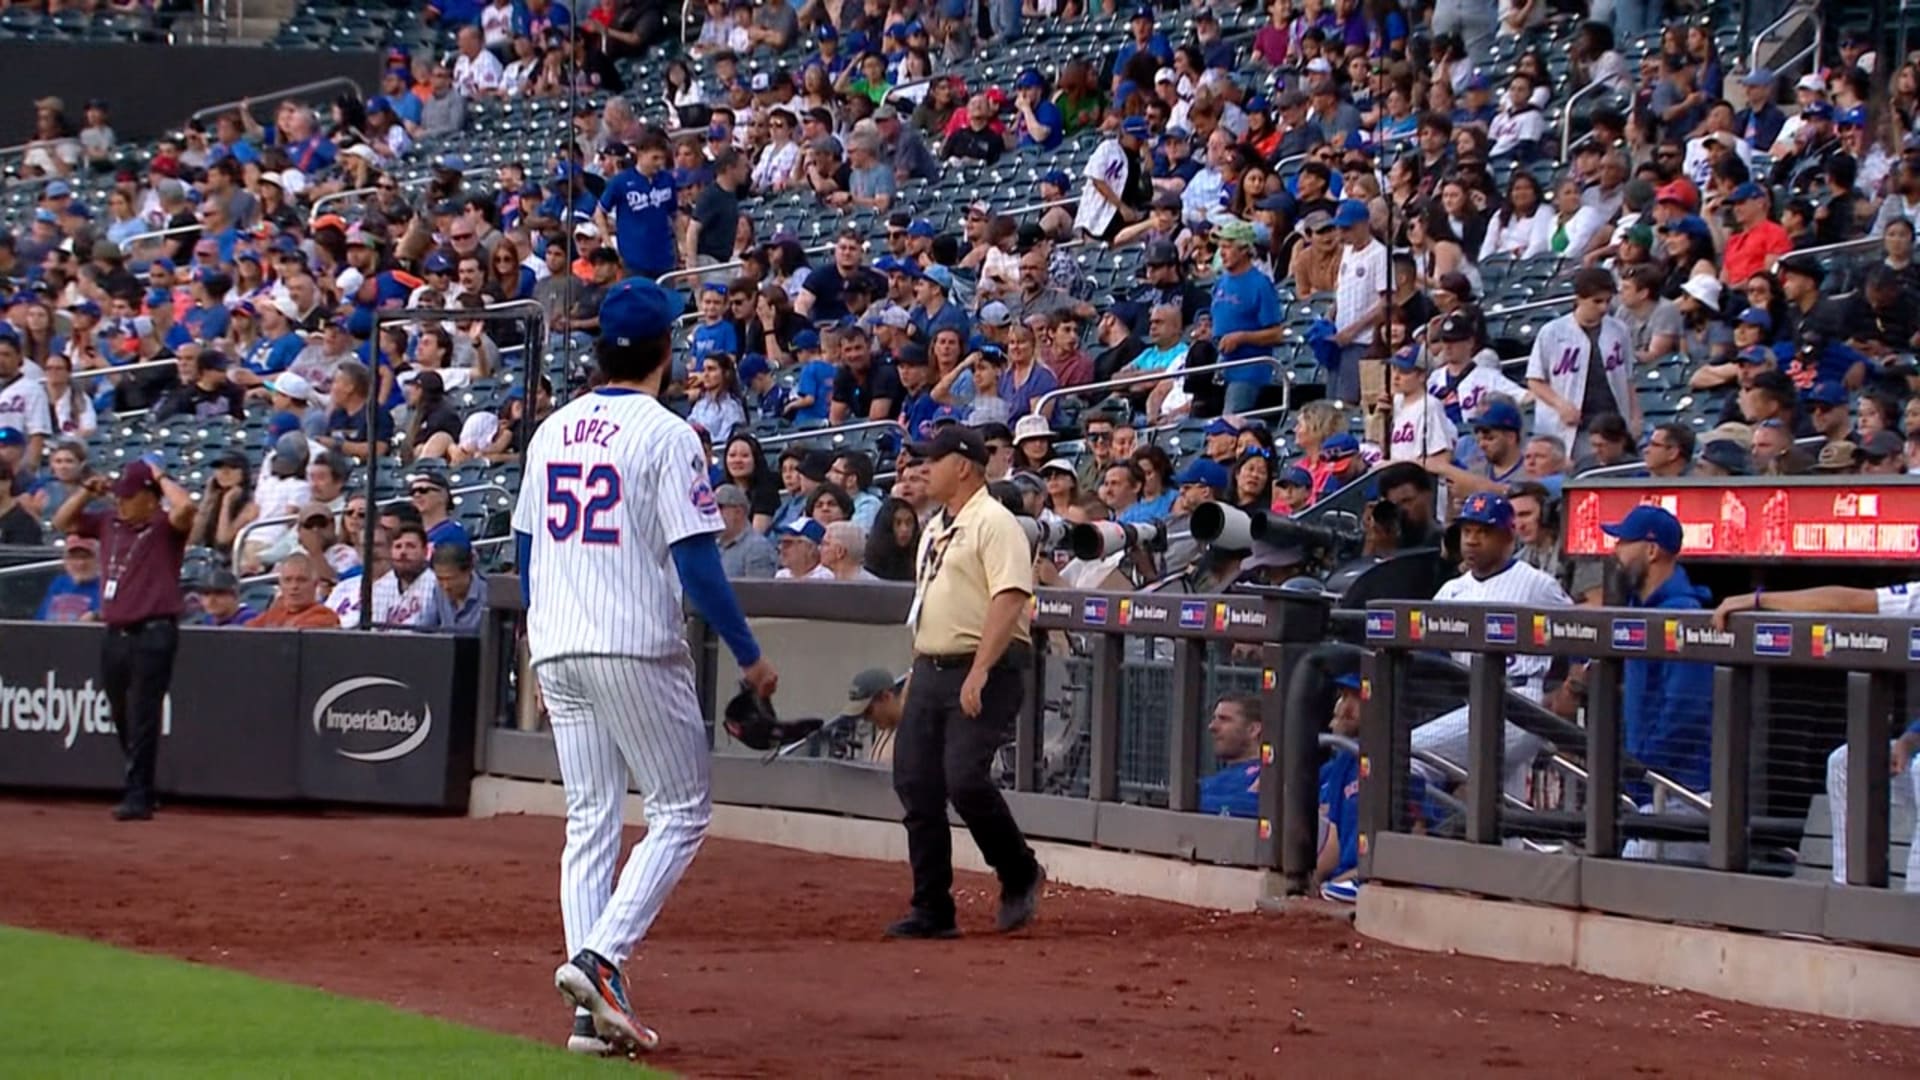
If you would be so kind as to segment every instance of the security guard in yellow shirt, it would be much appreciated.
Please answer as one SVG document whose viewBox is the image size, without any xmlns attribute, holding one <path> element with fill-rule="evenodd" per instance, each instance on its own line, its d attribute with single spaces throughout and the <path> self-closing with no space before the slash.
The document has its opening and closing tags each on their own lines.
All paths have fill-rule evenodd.
<svg viewBox="0 0 1920 1080">
<path fill-rule="evenodd" d="M 911 444 L 910 452 L 927 462 L 927 494 L 942 507 L 924 529 L 916 562 L 916 594 L 909 617 L 915 656 L 908 696 L 893 752 L 894 786 L 903 806 L 914 885 L 911 911 L 888 928 L 889 937 L 946 938 L 958 936 L 952 895 L 951 834 L 945 809 L 950 802 L 1002 883 L 997 929 L 1012 933 L 1031 922 L 1046 878 L 989 772 L 995 753 L 1012 737 L 1032 659 L 1029 623 L 1034 581 L 1030 545 L 1013 515 L 985 489 L 989 450 L 978 432 L 959 425 L 946 425 L 929 441 Z"/>
</svg>

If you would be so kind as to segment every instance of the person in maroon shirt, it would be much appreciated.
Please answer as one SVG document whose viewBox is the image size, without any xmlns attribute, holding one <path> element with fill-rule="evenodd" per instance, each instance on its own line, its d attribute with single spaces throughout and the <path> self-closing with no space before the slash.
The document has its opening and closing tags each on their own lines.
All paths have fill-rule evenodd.
<svg viewBox="0 0 1920 1080">
<path fill-rule="evenodd" d="M 122 821 L 150 819 L 153 813 L 155 772 L 164 698 L 169 688 L 178 641 L 178 620 L 184 606 L 179 580 L 186 542 L 197 510 L 188 492 L 146 459 L 130 463 L 111 486 L 103 476 L 91 476 L 55 511 L 53 526 L 68 534 L 100 541 L 101 621 L 107 626 L 102 649 L 102 680 L 125 760 L 125 789 L 113 816 Z M 113 512 L 86 510 L 88 502 L 111 493 L 116 504 Z"/>
</svg>

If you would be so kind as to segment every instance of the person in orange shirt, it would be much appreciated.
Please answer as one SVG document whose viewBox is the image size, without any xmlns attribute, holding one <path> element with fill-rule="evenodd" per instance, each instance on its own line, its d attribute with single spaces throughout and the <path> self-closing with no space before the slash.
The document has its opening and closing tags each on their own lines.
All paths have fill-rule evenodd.
<svg viewBox="0 0 1920 1080">
<path fill-rule="evenodd" d="M 311 557 L 297 552 L 282 560 L 278 566 L 278 594 L 266 611 L 246 626 L 253 628 L 277 628 L 304 629 L 339 628 L 338 616 L 325 605 L 318 602 L 316 586 L 317 578 Z"/>
<path fill-rule="evenodd" d="M 1728 195 L 1727 202 L 1732 208 L 1737 228 L 1727 239 L 1723 267 L 1724 280 L 1730 283 L 1744 283 L 1754 274 L 1768 269 L 1774 258 L 1792 251 L 1792 239 L 1783 227 L 1770 219 L 1768 192 L 1761 185 L 1749 182 L 1738 186 Z"/>
</svg>

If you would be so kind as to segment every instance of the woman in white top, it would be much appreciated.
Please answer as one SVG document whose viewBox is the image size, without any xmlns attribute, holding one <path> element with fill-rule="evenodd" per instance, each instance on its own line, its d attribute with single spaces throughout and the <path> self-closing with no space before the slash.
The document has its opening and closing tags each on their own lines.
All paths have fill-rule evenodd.
<svg viewBox="0 0 1920 1080">
<path fill-rule="evenodd" d="M 676 128 L 682 126 L 678 110 L 688 106 L 706 104 L 706 93 L 700 82 L 693 77 L 691 68 L 685 60 L 677 58 L 668 62 L 664 73 L 665 85 L 664 95 L 668 101 L 671 121 Z"/>
<path fill-rule="evenodd" d="M 746 418 L 733 357 L 722 352 L 707 356 L 700 372 L 701 384 L 698 398 L 689 410 L 688 421 L 699 426 L 706 432 L 710 442 L 716 445 L 724 445 L 731 437 L 736 427 L 744 427 Z"/>
<path fill-rule="evenodd" d="M 1509 182 L 1504 206 L 1489 218 L 1479 258 L 1483 262 L 1497 255 L 1524 256 L 1531 246 L 1537 223 L 1542 216 L 1552 213 L 1545 207 L 1539 181 L 1530 172 L 1516 169 Z"/>
<path fill-rule="evenodd" d="M 1547 130 L 1544 115 L 1532 102 L 1533 88 L 1531 77 L 1516 71 L 1509 82 L 1506 102 L 1489 124 L 1489 135 L 1492 141 L 1490 156 L 1520 155 L 1523 160 L 1531 160 Z"/>
<path fill-rule="evenodd" d="M 502 94 L 509 99 L 516 99 L 530 93 L 534 79 L 539 71 L 542 59 L 535 43 L 529 36 L 521 35 L 512 39 L 511 48 L 514 59 L 503 69 L 500 85 Z"/>
<path fill-rule="evenodd" d="M 1476 294 L 1480 291 L 1481 283 L 1478 269 L 1458 243 L 1439 234 L 1439 226 L 1426 215 L 1416 215 L 1407 222 L 1406 238 L 1423 290 L 1435 289 L 1444 275 L 1454 273 L 1464 274 L 1471 283 Z M 1435 208 L 1428 213 L 1436 215 L 1442 212 Z"/>
<path fill-rule="evenodd" d="M 89 436 L 97 429 L 97 416 L 92 402 L 71 379 L 72 363 L 64 353 L 54 353 L 41 362 L 45 380 L 45 391 L 52 413 L 52 426 L 63 436 Z"/>
<path fill-rule="evenodd" d="M 762 150 L 751 174 L 752 189 L 759 194 L 783 191 L 792 183 L 801 156 L 799 145 L 793 138 L 797 124 L 796 115 L 786 106 L 777 106 L 770 110 L 767 119 L 768 143 Z"/>
<path fill-rule="evenodd" d="M 1615 48 L 1614 32 L 1605 21 L 1589 21 L 1583 25 L 1570 51 L 1575 84 L 1583 87 L 1597 82 L 1608 86 L 1613 94 L 1631 94 L 1634 89 L 1632 75 L 1624 58 Z"/>
<path fill-rule="evenodd" d="M 1585 254 L 1594 237 L 1606 222 L 1600 210 L 1584 205 L 1578 181 L 1570 176 L 1562 178 L 1557 186 L 1555 204 L 1551 212 L 1539 214 L 1533 238 L 1525 254 L 1527 258 L 1546 256 L 1578 258 Z"/>
</svg>

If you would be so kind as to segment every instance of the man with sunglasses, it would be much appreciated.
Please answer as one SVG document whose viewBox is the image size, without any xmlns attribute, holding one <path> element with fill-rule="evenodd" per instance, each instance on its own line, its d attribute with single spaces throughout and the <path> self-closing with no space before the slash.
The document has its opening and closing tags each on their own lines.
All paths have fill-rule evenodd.
<svg viewBox="0 0 1920 1080">
<path fill-rule="evenodd" d="M 451 498 L 448 475 L 439 468 L 422 468 L 408 476 L 408 491 L 411 505 L 420 512 L 422 526 L 426 529 L 427 548 L 430 552 L 442 544 L 451 543 L 470 546 L 471 538 L 466 528 L 449 515 Z"/>
</svg>

